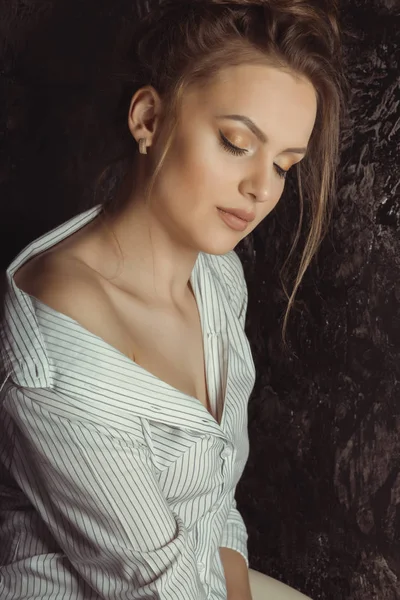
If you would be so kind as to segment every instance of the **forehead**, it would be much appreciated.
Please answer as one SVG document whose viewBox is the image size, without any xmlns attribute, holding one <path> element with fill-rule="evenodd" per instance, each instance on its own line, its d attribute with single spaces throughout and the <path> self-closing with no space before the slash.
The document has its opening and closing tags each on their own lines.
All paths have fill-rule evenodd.
<svg viewBox="0 0 400 600">
<path fill-rule="evenodd" d="M 185 94 L 181 110 L 193 121 L 197 118 L 209 118 L 218 114 L 242 114 L 251 118 L 268 134 L 272 126 L 280 125 L 293 130 L 294 134 L 308 138 L 311 133 L 315 120 L 317 105 L 316 91 L 310 82 L 305 78 L 282 69 L 266 65 L 252 64 L 244 64 L 225 68 L 220 71 L 206 84 L 194 86 Z"/>
</svg>

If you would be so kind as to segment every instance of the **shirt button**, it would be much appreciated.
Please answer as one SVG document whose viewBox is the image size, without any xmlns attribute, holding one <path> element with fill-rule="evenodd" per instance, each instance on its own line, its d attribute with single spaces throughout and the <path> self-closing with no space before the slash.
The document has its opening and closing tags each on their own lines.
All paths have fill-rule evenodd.
<svg viewBox="0 0 400 600">
<path fill-rule="evenodd" d="M 197 563 L 198 569 L 201 573 L 202 572 L 205 570 L 205 566 L 204 563 L 200 562 Z"/>
<path fill-rule="evenodd" d="M 221 454 L 222 459 L 223 458 L 226 458 L 230 456 L 231 456 L 232 452 L 232 448 L 228 446 L 226 447 L 225 447 Z"/>
</svg>

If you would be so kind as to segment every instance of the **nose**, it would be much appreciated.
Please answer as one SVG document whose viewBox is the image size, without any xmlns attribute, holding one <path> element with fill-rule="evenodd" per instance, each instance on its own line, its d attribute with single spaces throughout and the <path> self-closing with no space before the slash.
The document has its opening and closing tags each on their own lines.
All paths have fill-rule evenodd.
<svg viewBox="0 0 400 600">
<path fill-rule="evenodd" d="M 250 195 L 256 202 L 263 202 L 272 201 L 274 197 L 274 186 L 276 187 L 276 181 L 274 178 L 274 173 L 272 168 L 268 166 L 264 163 L 251 171 L 241 182 L 240 191 L 245 195 Z"/>
</svg>

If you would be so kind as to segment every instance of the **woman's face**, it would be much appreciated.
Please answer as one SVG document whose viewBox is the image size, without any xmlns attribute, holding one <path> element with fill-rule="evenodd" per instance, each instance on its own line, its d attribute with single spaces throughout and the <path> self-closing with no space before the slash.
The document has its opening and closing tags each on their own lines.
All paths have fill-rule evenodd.
<svg viewBox="0 0 400 600">
<path fill-rule="evenodd" d="M 175 139 L 154 188 L 151 208 L 152 218 L 169 231 L 175 240 L 192 249 L 212 254 L 223 254 L 232 249 L 260 223 L 275 207 L 284 189 L 286 172 L 303 158 L 315 123 L 317 104 L 315 89 L 308 81 L 272 67 L 249 64 L 225 68 L 209 86 L 191 88 L 184 97 Z M 242 232 L 232 229 L 222 218 L 219 209 L 243 209 L 255 215 Z"/>
</svg>

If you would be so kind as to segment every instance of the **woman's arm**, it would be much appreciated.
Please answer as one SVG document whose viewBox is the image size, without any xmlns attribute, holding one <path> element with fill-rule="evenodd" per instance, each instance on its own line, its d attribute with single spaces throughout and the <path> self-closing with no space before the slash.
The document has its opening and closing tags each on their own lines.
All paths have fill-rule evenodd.
<svg viewBox="0 0 400 600">
<path fill-rule="evenodd" d="M 245 559 L 240 553 L 230 548 L 220 547 L 220 556 L 224 568 L 227 590 L 227 600 L 252 600 L 249 579 L 248 568 Z"/>
<path fill-rule="evenodd" d="M 172 512 L 158 485 L 147 447 L 124 432 L 75 418 L 73 413 L 69 419 L 48 408 L 42 400 L 54 398 L 54 405 L 60 402 L 56 391 L 45 389 L 14 389 L 9 390 L 4 406 L 15 426 L 12 474 L 43 520 L 61 549 L 57 565 L 53 554 L 23 559 L 3 583 L 13 599 L 30 597 L 28 592 L 35 589 L 35 597 L 58 597 L 59 588 L 63 588 L 64 578 L 68 579 L 70 594 L 79 585 L 87 585 L 89 591 L 83 597 L 111 600 L 123 600 L 147 597 L 162 600 L 204 600 L 204 591 L 199 581 L 193 545 L 181 518 Z"/>
</svg>

